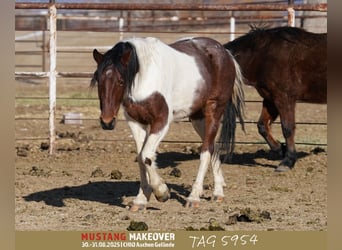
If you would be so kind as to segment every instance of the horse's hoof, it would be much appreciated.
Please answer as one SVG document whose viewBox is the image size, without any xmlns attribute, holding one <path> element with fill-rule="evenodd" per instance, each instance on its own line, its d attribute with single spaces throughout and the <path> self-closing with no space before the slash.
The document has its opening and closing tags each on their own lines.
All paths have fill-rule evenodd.
<svg viewBox="0 0 342 250">
<path fill-rule="evenodd" d="M 283 158 L 284 156 L 284 154 L 282 150 L 280 149 L 276 150 L 270 150 L 269 153 L 269 158 L 273 160 L 279 160 Z"/>
<path fill-rule="evenodd" d="M 130 202 L 127 207 L 128 210 L 132 212 L 136 212 L 139 211 L 147 209 L 145 208 L 147 207 L 143 204 L 135 204 L 132 202 Z"/>
<path fill-rule="evenodd" d="M 224 197 L 222 196 L 214 196 L 214 198 L 213 198 L 215 202 L 220 203 L 222 203 L 224 199 Z"/>
<path fill-rule="evenodd" d="M 287 166 L 283 165 L 279 165 L 275 170 L 275 172 L 286 172 L 290 170 L 291 170 L 291 168 Z"/>
<path fill-rule="evenodd" d="M 153 189 L 153 192 L 156 198 L 159 202 L 166 202 L 170 197 L 171 196 L 170 193 L 169 189 L 167 188 L 166 184 L 160 185 L 158 189 Z"/>
<path fill-rule="evenodd" d="M 277 168 L 274 170 L 277 172 L 286 172 L 290 170 L 294 167 L 296 160 L 296 156 L 292 156 L 296 154 L 294 153 L 295 154 L 292 153 L 291 157 L 285 157 L 281 162 Z M 288 154 L 290 154 L 289 152 Z"/>
<path fill-rule="evenodd" d="M 190 201 L 188 200 L 185 205 L 186 208 L 199 208 L 200 206 L 200 202 L 198 201 Z"/>
<path fill-rule="evenodd" d="M 165 193 L 161 195 L 159 195 L 155 194 L 156 199 L 160 202 L 166 202 L 170 197 L 170 192 L 166 192 L 168 193 Z"/>
</svg>

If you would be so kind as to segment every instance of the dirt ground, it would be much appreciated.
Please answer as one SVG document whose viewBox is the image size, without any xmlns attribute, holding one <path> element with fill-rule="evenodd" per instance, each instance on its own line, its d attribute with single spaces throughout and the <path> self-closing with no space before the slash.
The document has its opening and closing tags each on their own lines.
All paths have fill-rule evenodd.
<svg viewBox="0 0 342 250">
<path fill-rule="evenodd" d="M 99 107 L 95 90 L 89 90 L 89 79 L 58 79 L 57 85 L 56 128 L 57 141 L 55 154 L 50 156 L 47 149 L 49 140 L 48 107 L 48 100 L 40 97 L 48 97 L 49 90 L 45 80 L 30 79 L 16 81 L 15 124 L 16 153 L 15 158 L 15 230 L 126 230 L 132 221 L 145 222 L 149 230 L 288 230 L 327 230 L 327 146 L 327 125 L 306 125 L 302 123 L 327 123 L 327 105 L 298 104 L 296 111 L 297 128 L 296 133 L 298 160 L 294 169 L 285 173 L 273 172 L 280 160 L 273 157 L 263 139 L 258 135 L 255 123 L 246 123 L 246 135 L 238 126 L 237 131 L 235 153 L 231 164 L 223 163 L 222 168 L 226 184 L 224 201 L 219 204 L 211 200 L 213 185 L 212 173 L 209 171 L 205 180 L 205 191 L 199 209 L 188 209 L 183 207 L 197 173 L 199 162 L 199 139 L 189 122 L 173 122 L 168 134 L 158 149 L 157 161 L 160 175 L 164 178 L 171 191 L 171 199 L 163 204 L 152 198 L 146 210 L 133 213 L 127 210 L 126 206 L 136 196 L 139 186 L 139 172 L 136 157 L 136 149 L 129 129 L 125 121 L 120 118 L 114 131 L 103 131 L 98 123 Z M 58 32 L 58 46 L 85 46 L 94 47 L 111 45 L 118 40 L 118 34 L 84 32 L 80 33 L 68 32 Z M 57 60 L 57 71 L 93 72 L 96 67 L 90 52 L 84 53 L 59 53 Z M 70 125 L 59 122 L 66 112 L 82 112 L 82 124 Z M 246 109 L 247 121 L 257 121 L 261 108 L 261 103 L 248 102 Z M 39 64 L 40 57 L 19 55 L 16 58 L 16 64 Z M 39 43 L 16 43 L 16 50 L 38 50 Z M 261 100 L 254 89 L 245 87 L 246 100 Z M 278 140 L 283 141 L 278 123 L 274 125 L 273 131 Z M 38 68 L 17 68 L 16 71 L 32 71 Z M 163 37 L 165 42 L 174 41 L 177 37 Z M 16 36 L 26 36 L 28 32 L 16 32 Z M 227 37 L 214 37 L 221 41 L 227 41 Z"/>
<path fill-rule="evenodd" d="M 135 146 L 125 121 L 119 120 L 115 131 L 103 131 L 98 122 L 98 105 L 97 100 L 70 102 L 58 100 L 56 116 L 60 118 L 66 111 L 82 112 L 84 119 L 82 125 L 72 125 L 57 123 L 56 131 L 57 137 L 56 153 L 50 157 L 47 149 L 48 137 L 47 104 L 39 100 L 17 99 L 16 104 L 15 208 L 15 230 L 126 230 L 132 221 L 145 222 L 149 230 L 291 230 L 327 230 L 327 147 L 297 144 L 298 160 L 294 169 L 286 173 L 275 173 L 274 168 L 279 164 L 279 160 L 270 155 L 266 144 L 251 144 L 237 143 L 232 164 L 224 163 L 222 167 L 227 185 L 223 203 L 219 204 L 211 200 L 213 184 L 212 173 L 209 171 L 205 180 L 205 190 L 200 209 L 188 209 L 183 207 L 197 173 L 199 162 L 197 136 L 188 122 L 174 122 L 167 136 L 158 149 L 157 161 L 160 175 L 164 178 L 171 191 L 171 199 L 163 204 L 152 198 L 146 210 L 134 213 L 127 210 L 126 206 L 137 193 L 139 185 L 139 175 Z M 297 127 L 296 141 L 304 142 L 326 143 L 326 126 L 306 126 L 300 123 Z M 326 105 L 312 105 L 302 104 L 297 107 L 297 121 L 326 121 Z M 46 83 L 25 80 L 16 82 L 17 97 L 29 93 L 46 93 Z M 88 91 L 89 80 L 85 80 L 83 84 L 59 83 L 60 95 L 75 95 L 80 91 L 91 97 L 96 97 L 96 91 Z M 257 132 L 255 124 L 247 124 L 247 133 L 243 134 L 239 126 L 237 130 L 237 141 L 264 142 Z M 247 120 L 256 120 L 259 114 L 260 103 L 247 105 Z M 255 91 L 246 87 L 247 98 L 257 98 Z M 275 124 L 275 133 L 279 139 L 283 140 L 278 130 Z M 26 119 L 31 117 L 44 119 Z"/>
</svg>

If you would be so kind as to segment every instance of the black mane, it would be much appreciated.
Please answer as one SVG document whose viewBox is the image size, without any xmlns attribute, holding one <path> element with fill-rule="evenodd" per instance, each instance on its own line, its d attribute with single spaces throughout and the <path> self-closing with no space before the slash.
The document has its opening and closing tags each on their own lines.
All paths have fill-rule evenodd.
<svg viewBox="0 0 342 250">
<path fill-rule="evenodd" d="M 96 82 L 98 82 L 99 77 L 108 66 L 114 65 L 121 75 L 123 79 L 126 86 L 126 91 L 130 92 L 133 86 L 136 73 L 139 71 L 139 63 L 137 55 L 135 48 L 131 43 L 127 42 L 118 42 L 113 48 L 109 50 L 104 54 L 103 61 L 99 64 L 91 82 L 91 86 L 95 86 Z M 123 65 L 121 60 L 123 55 L 129 50 L 131 51 L 127 65 L 128 66 Z"/>
<path fill-rule="evenodd" d="M 321 39 L 316 34 L 308 32 L 303 29 L 295 27 L 291 27 L 285 26 L 287 27 L 266 28 L 251 26 L 251 30 L 246 34 L 226 44 L 225 43 L 225 47 L 230 50 L 234 48 L 234 44 L 241 44 L 243 43 L 250 48 L 254 48 L 257 43 L 259 47 L 264 46 L 268 46 L 268 44 L 273 42 L 277 40 L 283 40 L 289 43 L 305 42 L 306 37 L 310 34 L 313 36 L 317 36 L 317 39 Z M 311 44 L 306 44 L 309 46 Z"/>
<path fill-rule="evenodd" d="M 286 27 L 281 27 L 271 28 L 267 29 L 254 27 L 250 30 L 249 34 L 262 37 L 263 36 L 268 36 L 270 40 L 276 38 L 285 40 L 289 42 L 296 42 L 298 41 L 298 37 L 302 36 L 305 33 L 309 33 L 303 29 L 295 27 L 291 27 L 285 26 Z"/>
</svg>

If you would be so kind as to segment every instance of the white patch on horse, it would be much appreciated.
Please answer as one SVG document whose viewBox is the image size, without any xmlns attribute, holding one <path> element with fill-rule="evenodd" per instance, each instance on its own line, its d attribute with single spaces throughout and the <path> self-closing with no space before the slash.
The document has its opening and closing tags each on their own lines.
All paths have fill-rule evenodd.
<svg viewBox="0 0 342 250">
<path fill-rule="evenodd" d="M 196 179 L 192 187 L 192 190 L 188 198 L 188 200 L 192 202 L 195 201 L 200 201 L 200 197 L 203 193 L 203 182 L 209 166 L 210 164 L 211 159 L 211 155 L 209 151 L 205 151 L 200 154 L 200 164 L 197 175 Z"/>
<path fill-rule="evenodd" d="M 204 80 L 196 63 L 195 58 L 172 48 L 155 38 L 133 38 L 126 41 L 134 45 L 139 59 L 139 71 L 136 76 L 133 89 L 130 96 L 133 101 L 140 101 L 146 99 L 155 92 L 160 93 L 165 99 L 169 108 L 173 112 L 169 112 L 169 121 L 175 118 L 180 118 L 187 117 L 190 113 L 192 104 L 196 98 L 196 91 L 204 84 Z"/>
<path fill-rule="evenodd" d="M 107 69 L 105 73 L 107 77 L 111 77 L 112 76 L 113 70 L 112 69 L 108 69 L 108 71 Z"/>
</svg>

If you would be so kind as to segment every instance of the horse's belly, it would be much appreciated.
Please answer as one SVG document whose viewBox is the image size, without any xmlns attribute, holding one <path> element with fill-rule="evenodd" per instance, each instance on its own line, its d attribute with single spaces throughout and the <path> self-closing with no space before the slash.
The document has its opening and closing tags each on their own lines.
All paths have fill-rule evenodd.
<svg viewBox="0 0 342 250">
<path fill-rule="evenodd" d="M 312 92 L 304 93 L 298 98 L 298 102 L 299 101 L 310 103 L 325 104 L 327 103 L 327 95 L 326 91 L 321 91 L 319 92 Z"/>
<path fill-rule="evenodd" d="M 202 88 L 203 81 L 202 79 L 196 80 L 198 79 L 192 79 L 187 82 L 178 85 L 178 89 L 177 87 L 173 89 L 172 105 L 173 115 L 174 119 L 179 119 L 187 117 L 189 117 L 193 111 L 194 107 L 194 105 L 198 102 L 199 94 L 199 93 Z"/>
</svg>

